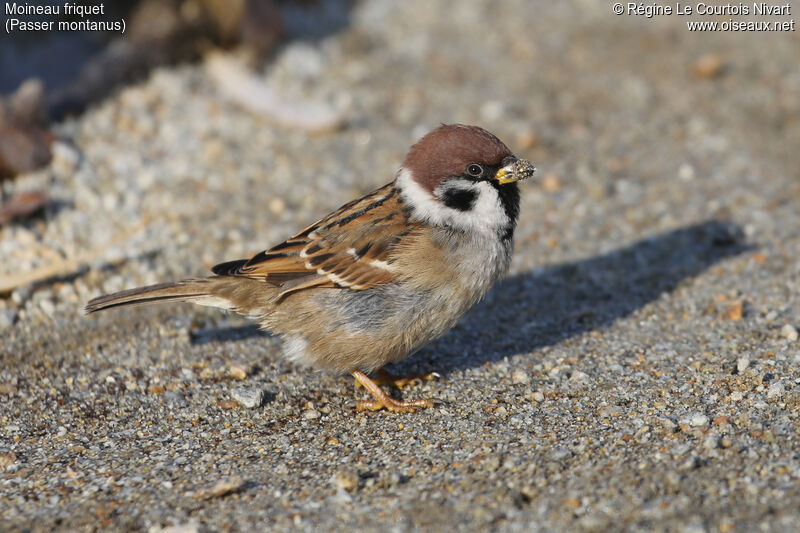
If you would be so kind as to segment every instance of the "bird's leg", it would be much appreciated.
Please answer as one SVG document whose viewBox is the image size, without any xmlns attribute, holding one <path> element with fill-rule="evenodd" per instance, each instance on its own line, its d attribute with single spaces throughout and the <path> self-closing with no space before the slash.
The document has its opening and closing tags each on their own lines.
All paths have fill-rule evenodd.
<svg viewBox="0 0 800 533">
<path fill-rule="evenodd" d="M 365 387 L 373 396 L 375 400 L 361 401 L 357 403 L 357 410 L 378 410 L 384 408 L 393 412 L 412 412 L 418 408 L 427 408 L 433 406 L 433 402 L 429 400 L 401 401 L 395 400 L 383 391 L 377 384 L 361 371 L 356 369 L 351 372 L 356 381 Z"/>
<path fill-rule="evenodd" d="M 382 368 L 377 371 L 377 375 L 372 381 L 379 385 L 389 385 L 397 388 L 401 390 L 410 385 L 423 381 L 432 381 L 441 377 L 438 373 L 432 372 L 421 374 L 415 374 L 408 376 L 397 376 Z"/>
</svg>

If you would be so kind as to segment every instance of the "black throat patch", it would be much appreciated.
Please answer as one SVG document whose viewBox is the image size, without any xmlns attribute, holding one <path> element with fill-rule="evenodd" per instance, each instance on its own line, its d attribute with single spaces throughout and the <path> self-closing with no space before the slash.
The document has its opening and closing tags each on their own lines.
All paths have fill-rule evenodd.
<svg viewBox="0 0 800 533">
<path fill-rule="evenodd" d="M 501 203 L 510 222 L 504 233 L 501 237 L 504 241 L 510 241 L 513 237 L 514 231 L 519 213 L 520 196 L 517 183 L 513 183 L 502 185 L 498 184 L 494 181 L 490 182 L 498 192 Z"/>
</svg>

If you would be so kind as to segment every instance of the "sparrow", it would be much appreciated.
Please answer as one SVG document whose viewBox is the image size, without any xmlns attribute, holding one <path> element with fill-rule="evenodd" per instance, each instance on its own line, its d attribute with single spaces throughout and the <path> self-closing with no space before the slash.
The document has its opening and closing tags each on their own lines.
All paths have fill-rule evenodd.
<svg viewBox="0 0 800 533">
<path fill-rule="evenodd" d="M 513 251 L 513 236 L 519 211 L 518 182 L 532 176 L 536 168 L 527 160 L 517 158 L 499 138 L 478 126 L 451 124 L 434 129 L 413 145 L 392 182 L 348 203 L 279 244 L 252 257 L 222 263 L 212 267 L 212 276 L 140 287 L 94 298 L 85 306 L 88 313 L 129 305 L 182 301 L 234 311 L 256 321 L 262 328 L 283 337 L 286 356 L 292 361 L 328 371 L 351 374 L 375 399 L 357 403 L 357 409 L 409 412 L 434 405 L 429 399 L 400 401 L 390 397 L 368 374 L 405 358 L 448 331 L 477 302 L 508 269 Z"/>
</svg>

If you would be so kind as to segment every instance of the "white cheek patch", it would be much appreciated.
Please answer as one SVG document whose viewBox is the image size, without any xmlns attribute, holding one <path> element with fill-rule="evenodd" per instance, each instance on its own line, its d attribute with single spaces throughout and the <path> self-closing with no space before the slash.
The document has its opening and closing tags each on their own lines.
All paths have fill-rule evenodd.
<svg viewBox="0 0 800 533">
<path fill-rule="evenodd" d="M 414 180 L 410 170 L 402 168 L 397 177 L 397 184 L 403 198 L 411 208 L 414 216 L 433 225 L 453 227 L 462 230 L 482 233 L 493 232 L 506 227 L 511 223 L 503 206 L 497 190 L 487 182 L 471 182 L 461 179 L 447 186 L 473 190 L 477 193 L 476 198 L 470 210 L 464 211 L 448 207 L 438 200 Z M 438 188 L 435 193 L 440 193 Z"/>
</svg>

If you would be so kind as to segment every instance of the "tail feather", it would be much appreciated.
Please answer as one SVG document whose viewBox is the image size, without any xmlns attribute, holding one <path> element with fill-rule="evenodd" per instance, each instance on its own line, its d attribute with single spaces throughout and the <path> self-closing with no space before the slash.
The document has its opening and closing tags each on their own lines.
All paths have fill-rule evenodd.
<svg viewBox="0 0 800 533">
<path fill-rule="evenodd" d="M 203 280 L 186 280 L 184 281 L 158 284 L 126 290 L 107 295 L 100 296 L 89 301 L 85 308 L 87 314 L 122 306 L 132 306 L 158 302 L 179 301 L 192 301 L 196 303 L 205 303 L 201 301 L 209 298 L 207 282 Z"/>
</svg>

